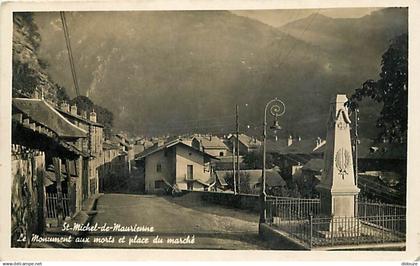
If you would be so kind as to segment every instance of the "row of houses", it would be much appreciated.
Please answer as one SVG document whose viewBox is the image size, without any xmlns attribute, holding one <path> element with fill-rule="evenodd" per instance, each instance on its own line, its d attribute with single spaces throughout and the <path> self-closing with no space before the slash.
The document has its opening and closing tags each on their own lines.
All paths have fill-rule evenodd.
<svg viewBox="0 0 420 266">
<path fill-rule="evenodd" d="M 88 114 L 77 110 L 77 106 L 70 106 L 65 103 L 59 106 L 40 98 L 12 98 L 12 145 L 11 149 L 12 169 L 12 244 L 17 245 L 21 242 L 16 240 L 32 233 L 43 234 L 46 228 L 59 226 L 64 220 L 73 218 L 81 211 L 83 206 L 88 200 L 106 189 L 108 179 L 114 176 L 129 176 L 129 160 L 128 155 L 117 141 L 104 141 L 103 125 L 97 122 L 97 114 L 93 111 Z"/>
<path fill-rule="evenodd" d="M 165 191 L 194 190 L 199 190 L 203 191 L 216 190 L 229 191 L 230 187 L 230 183 L 233 175 L 233 164 L 234 158 L 233 147 L 237 142 L 236 135 L 231 135 L 222 137 L 207 135 L 197 135 L 178 137 L 170 139 L 162 139 L 135 156 L 136 166 L 139 170 L 140 180 L 143 180 L 143 191 L 147 193 L 162 193 Z M 243 182 L 248 184 L 249 189 L 244 189 L 249 193 L 256 192 L 259 188 L 260 184 L 261 170 L 255 169 L 241 170 L 241 175 Z M 240 160 L 242 160 L 242 156 L 259 150 L 261 146 L 261 142 L 254 138 L 241 134 L 239 134 Z M 277 171 L 270 171 L 268 179 L 270 184 L 284 185 L 285 183 Z"/>
<path fill-rule="evenodd" d="M 149 193 L 158 193 L 168 189 L 191 190 L 220 190 L 232 193 L 232 183 L 233 169 L 237 159 L 233 154 L 233 146 L 236 142 L 236 136 L 232 135 L 220 137 L 208 135 L 193 135 L 174 139 L 160 139 L 138 153 L 135 158 L 136 166 L 139 170 L 139 180 L 143 180 L 140 190 Z M 267 172 L 273 173 L 267 176 L 267 186 L 269 190 L 281 195 L 290 195 L 290 193 L 282 193 L 278 191 L 296 189 L 302 197 L 312 198 L 318 196 L 315 187 L 319 182 L 324 166 L 324 153 L 326 141 L 320 138 L 304 139 L 290 136 L 285 139 L 267 139 L 267 152 L 271 157 L 272 163 Z M 360 139 L 358 147 L 359 186 L 364 191 L 377 195 L 384 195 L 380 200 L 391 201 L 401 197 L 401 193 L 404 189 L 406 153 L 404 144 L 386 143 L 377 143 L 369 139 Z M 261 142 L 255 138 L 240 134 L 239 139 L 240 155 L 239 159 L 240 167 L 240 180 L 239 189 L 244 193 L 258 193 L 261 177 L 261 169 L 253 169 L 242 162 L 244 155 L 261 150 Z M 246 187 L 241 186 L 246 183 Z"/>
<path fill-rule="evenodd" d="M 379 143 L 371 139 L 363 138 L 358 140 L 357 160 L 358 178 L 358 185 L 362 192 L 362 195 L 370 198 L 374 197 L 380 201 L 389 202 L 405 202 L 406 164 L 406 143 L 390 143 L 386 141 Z M 285 141 L 267 141 L 267 151 L 273 158 L 274 163 L 280 167 L 282 176 L 288 184 L 295 184 L 298 186 L 301 196 L 310 198 L 317 197 L 318 193 L 315 188 L 320 181 L 324 165 L 324 152 L 326 141 L 319 138 L 303 140 L 299 138 L 293 139 L 291 137 Z M 353 150 L 355 156 L 355 150 Z"/>
</svg>

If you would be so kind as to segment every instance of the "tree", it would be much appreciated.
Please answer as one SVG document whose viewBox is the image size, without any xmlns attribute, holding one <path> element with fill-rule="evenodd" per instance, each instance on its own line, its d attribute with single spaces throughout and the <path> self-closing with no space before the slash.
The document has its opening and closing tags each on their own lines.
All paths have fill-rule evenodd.
<svg viewBox="0 0 420 266">
<path fill-rule="evenodd" d="M 240 181 L 239 183 L 237 177 L 234 179 L 236 179 L 237 191 L 238 191 L 243 194 L 256 194 L 256 190 L 255 192 L 251 187 L 249 174 L 243 171 L 240 171 Z M 228 185 L 227 186 L 228 189 L 234 190 L 234 185 L 233 170 L 232 172 L 226 173 L 225 180 Z"/>
<path fill-rule="evenodd" d="M 64 102 L 62 101 L 69 102 L 70 100 L 70 99 L 66 91 L 66 89 L 58 84 L 55 84 L 56 89 L 56 93 L 57 101 L 60 102 Z"/>
<path fill-rule="evenodd" d="M 41 89 L 43 90 L 45 98 L 54 102 L 61 102 L 69 99 L 64 88 L 54 82 L 47 73 L 48 63 L 37 55 L 40 45 L 41 37 L 38 31 L 38 28 L 33 18 L 33 14 L 29 12 L 18 12 L 13 14 L 14 27 L 13 44 L 12 85 L 12 97 L 32 97 L 37 89 L 39 94 Z"/>
<path fill-rule="evenodd" d="M 250 169 L 262 169 L 262 160 L 263 154 L 262 156 L 262 151 L 257 151 L 259 152 L 252 152 L 245 154 L 243 158 L 243 162 L 249 170 Z M 271 154 L 267 153 L 266 156 L 266 168 L 271 168 L 274 166 L 273 162 L 273 158 Z"/>
<path fill-rule="evenodd" d="M 406 139 L 407 134 L 408 98 L 408 34 L 402 34 L 391 41 L 390 46 L 382 57 L 380 79 L 375 81 L 371 79 L 364 82 L 361 87 L 356 89 L 354 94 L 350 98 L 348 104 L 349 108 L 353 110 L 359 108 L 359 102 L 365 97 L 369 97 L 378 103 L 382 103 L 383 105 L 380 115 L 376 125 L 380 130 L 378 139 L 386 138 L 391 142 L 399 142 Z"/>
</svg>

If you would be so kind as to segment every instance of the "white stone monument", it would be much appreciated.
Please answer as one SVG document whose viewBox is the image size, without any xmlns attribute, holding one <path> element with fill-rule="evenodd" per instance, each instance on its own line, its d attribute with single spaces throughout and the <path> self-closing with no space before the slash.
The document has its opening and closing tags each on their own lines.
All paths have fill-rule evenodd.
<svg viewBox="0 0 420 266">
<path fill-rule="evenodd" d="M 324 169 L 321 180 L 316 189 L 320 192 L 321 202 L 321 213 L 328 217 L 355 217 L 356 197 L 360 190 L 355 184 L 355 180 L 353 164 L 352 149 L 350 134 L 350 121 L 347 107 L 344 105 L 348 100 L 345 94 L 337 94 L 330 102 L 330 112 L 327 127 L 326 148 L 324 152 Z"/>
</svg>

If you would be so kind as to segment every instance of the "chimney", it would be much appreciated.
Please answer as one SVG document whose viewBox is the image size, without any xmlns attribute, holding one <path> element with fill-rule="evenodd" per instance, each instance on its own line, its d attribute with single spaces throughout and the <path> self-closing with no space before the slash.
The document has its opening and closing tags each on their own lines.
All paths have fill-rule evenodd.
<svg viewBox="0 0 420 266">
<path fill-rule="evenodd" d="M 69 112 L 69 104 L 67 102 L 63 102 L 61 105 L 61 110 L 65 112 Z"/>
<path fill-rule="evenodd" d="M 70 111 L 72 115 L 77 115 L 77 106 L 76 105 L 72 105 Z"/>
<path fill-rule="evenodd" d="M 290 134 L 287 140 L 287 146 L 291 146 L 293 142 L 293 138 Z"/>
<path fill-rule="evenodd" d="M 316 147 L 319 147 L 322 141 L 320 137 L 317 137 L 316 142 Z"/>
<path fill-rule="evenodd" d="M 157 142 L 157 146 L 159 147 L 163 146 L 165 141 L 163 139 L 159 139 Z"/>
<path fill-rule="evenodd" d="M 97 122 L 97 116 L 95 111 L 93 109 L 91 113 L 90 111 L 89 118 L 89 120 L 93 122 Z"/>
<path fill-rule="evenodd" d="M 83 110 L 81 112 L 81 116 L 86 119 L 87 119 L 87 112 Z"/>
</svg>

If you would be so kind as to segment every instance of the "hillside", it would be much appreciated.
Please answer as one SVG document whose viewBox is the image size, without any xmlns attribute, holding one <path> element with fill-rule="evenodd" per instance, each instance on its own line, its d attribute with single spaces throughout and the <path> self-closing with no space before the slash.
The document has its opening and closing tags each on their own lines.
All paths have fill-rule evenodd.
<svg viewBox="0 0 420 266">
<path fill-rule="evenodd" d="M 408 32 L 408 8 L 387 8 L 381 10 L 372 12 L 371 15 L 367 15 L 360 18 L 332 18 L 319 14 L 314 14 L 306 18 L 289 23 L 281 27 L 280 30 L 294 37 L 311 44 L 319 47 L 337 59 L 348 62 L 346 71 L 353 71 L 358 68 L 362 68 L 365 72 L 371 72 L 375 71 L 380 63 L 383 52 L 388 48 L 391 39 L 400 34 Z M 311 26 L 302 36 L 301 32 L 306 28 L 309 23 Z M 363 64 L 359 63 L 366 62 Z"/>
<path fill-rule="evenodd" d="M 250 124 L 251 128 L 260 126 L 264 102 L 276 96 L 286 101 L 287 111 L 281 122 L 286 132 L 292 132 L 303 136 L 324 135 L 329 99 L 336 92 L 349 93 L 366 79 L 376 77 L 379 72 L 380 56 L 387 47 L 387 42 L 370 48 L 376 51 L 358 50 L 347 50 L 346 55 L 339 51 L 347 48 L 324 49 L 325 43 L 312 41 L 306 34 L 317 28 L 317 17 L 304 35 L 278 29 L 248 18 L 221 11 L 163 12 L 86 12 L 68 13 L 67 18 L 81 90 L 95 101 L 114 112 L 115 127 L 136 134 L 182 133 L 192 131 L 226 132 L 234 127 L 232 113 L 236 103 L 241 104 L 241 125 Z M 38 13 L 35 18 L 42 38 L 40 54 L 49 64 L 48 73 L 71 93 L 73 87 L 58 13 Z M 287 24 L 298 33 L 305 21 L 296 21 L 296 25 Z M 358 53 L 350 62 L 347 54 Z M 335 42 L 334 46 L 341 46 L 340 42 Z M 331 35 L 327 29 L 325 35 Z"/>
<path fill-rule="evenodd" d="M 53 81 L 46 71 L 47 63 L 38 56 L 40 41 L 40 37 L 37 26 L 33 21 L 33 15 L 30 13 L 16 13 L 13 17 L 13 38 L 12 61 L 13 70 L 12 85 L 12 93 L 13 97 L 30 97 L 37 92 L 39 94 L 44 93 L 45 98 L 52 101 L 59 101 L 67 98 L 65 91 Z M 43 87 L 43 91 L 39 88 Z"/>
</svg>

